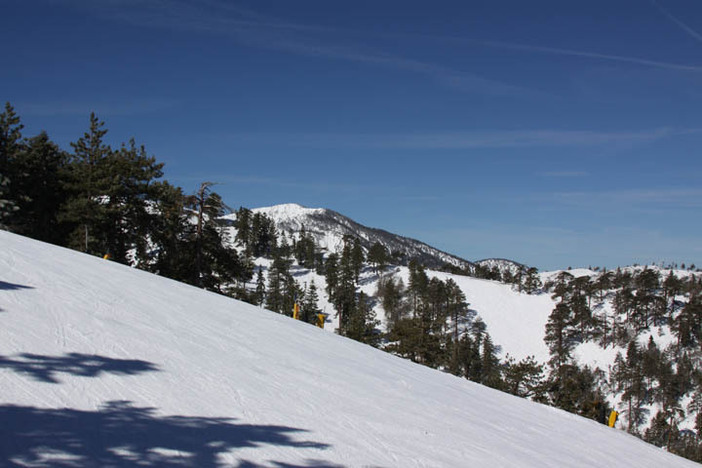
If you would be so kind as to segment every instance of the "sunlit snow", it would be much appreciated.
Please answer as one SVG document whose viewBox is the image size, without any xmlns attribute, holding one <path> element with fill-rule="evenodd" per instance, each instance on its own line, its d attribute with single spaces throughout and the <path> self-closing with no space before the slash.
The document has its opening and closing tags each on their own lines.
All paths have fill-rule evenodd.
<svg viewBox="0 0 702 468">
<path fill-rule="evenodd" d="M 532 466 L 536 467 L 613 466 L 649 467 L 697 466 L 619 431 L 555 409 L 529 402 L 401 359 L 278 314 L 130 268 L 0 231 L 0 422 L 0 461 L 10 466 L 391 466 Z"/>
</svg>

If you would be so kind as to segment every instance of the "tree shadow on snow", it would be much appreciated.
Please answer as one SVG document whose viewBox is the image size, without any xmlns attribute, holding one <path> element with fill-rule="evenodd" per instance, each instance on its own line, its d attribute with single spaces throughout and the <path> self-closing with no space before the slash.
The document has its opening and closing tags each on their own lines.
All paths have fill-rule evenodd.
<svg viewBox="0 0 702 468">
<path fill-rule="evenodd" d="M 344 465 L 335 464 L 320 460 L 307 460 L 302 464 L 292 464 L 283 462 L 269 461 L 266 466 L 273 466 L 279 468 L 344 468 Z M 261 467 L 261 465 L 247 461 L 242 461 L 236 468 L 254 468 Z"/>
<path fill-rule="evenodd" d="M 225 466 L 219 456 L 236 449 L 269 445 L 311 449 L 327 449 L 329 445 L 316 442 L 295 440 L 293 435 L 308 431 L 284 426 L 237 424 L 226 418 L 172 416 L 158 416 L 154 408 L 139 408 L 126 401 L 107 402 L 99 411 L 84 411 L 72 409 L 46 409 L 24 406 L 0 405 L 0 465 L 13 467 L 29 465 L 36 466 L 75 467 L 137 466 L 160 467 L 190 466 L 203 468 Z"/>
<path fill-rule="evenodd" d="M 109 373 L 123 375 L 134 375 L 140 373 L 158 371 L 158 367 L 154 364 L 143 360 L 119 359 L 95 355 L 76 353 L 70 353 L 63 356 L 49 356 L 24 353 L 19 355 L 8 357 L 0 356 L 0 368 L 8 368 L 20 373 L 27 374 L 36 380 L 49 383 L 61 383 L 56 374 L 61 373 L 85 377 L 95 377 L 102 373 Z"/>
<path fill-rule="evenodd" d="M 35 289 L 31 286 L 22 285 L 18 284 L 15 284 L 3 281 L 0 281 L 0 290 L 9 290 L 30 289 Z"/>
</svg>

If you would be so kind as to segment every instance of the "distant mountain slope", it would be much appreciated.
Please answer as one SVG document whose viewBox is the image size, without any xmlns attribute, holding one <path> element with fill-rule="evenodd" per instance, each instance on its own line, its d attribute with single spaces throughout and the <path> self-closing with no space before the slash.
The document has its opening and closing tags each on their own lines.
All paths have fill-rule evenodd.
<svg viewBox="0 0 702 468">
<path fill-rule="evenodd" d="M 303 228 L 312 235 L 319 246 L 331 252 L 340 251 L 343 246 L 343 239 L 345 235 L 358 236 L 363 248 L 367 250 L 376 242 L 383 244 L 391 253 L 398 254 L 407 261 L 413 257 L 429 268 L 439 268 L 448 264 L 464 269 L 472 268 L 472 262 L 434 248 L 420 241 L 395 234 L 379 229 L 364 226 L 334 211 L 321 208 L 306 208 L 296 204 L 285 204 L 256 209 L 252 211 L 265 214 L 274 220 L 279 231 L 287 233 L 297 233 Z"/>
<path fill-rule="evenodd" d="M 0 400 L 0 466 L 326 466 L 400 466 L 407 467 L 456 466 L 585 467 L 593 466 L 648 467 L 698 466 L 619 431 L 552 408 L 526 401 L 404 360 L 300 322 L 228 298 L 96 258 L 0 231 Z"/>
<path fill-rule="evenodd" d="M 497 268 L 502 274 L 506 271 L 513 275 L 519 272 L 520 269 L 525 267 L 525 265 L 511 260 L 499 258 L 491 258 L 475 261 L 474 263 L 484 268 L 490 269 Z"/>
</svg>

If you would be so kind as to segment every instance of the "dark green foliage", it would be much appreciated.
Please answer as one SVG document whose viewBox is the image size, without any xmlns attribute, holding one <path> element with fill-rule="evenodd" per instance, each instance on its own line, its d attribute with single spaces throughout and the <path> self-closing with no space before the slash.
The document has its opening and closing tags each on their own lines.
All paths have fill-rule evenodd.
<svg viewBox="0 0 702 468">
<path fill-rule="evenodd" d="M 9 179 L 0 174 L 0 229 L 7 229 L 6 223 L 18 209 L 15 203 L 9 198 Z"/>
<path fill-rule="evenodd" d="M 356 283 L 358 283 L 360 275 L 365 259 L 365 257 L 361 246 L 360 239 L 354 237 L 353 244 L 351 249 L 350 260 L 351 264 L 355 277 Z"/>
<path fill-rule="evenodd" d="M 326 259 L 324 271 L 325 269 L 326 290 L 327 294 L 331 299 L 335 294 L 339 284 L 339 274 L 338 255 L 332 252 Z"/>
<path fill-rule="evenodd" d="M 357 341 L 368 344 L 372 346 L 377 347 L 380 341 L 381 336 L 377 328 L 380 323 L 377 319 L 367 298 L 363 292 L 359 292 L 354 309 L 351 311 L 346 330 L 346 336 Z"/>
<path fill-rule="evenodd" d="M 66 200 L 67 194 L 64 188 L 66 181 L 66 168 L 68 156 L 53 143 L 44 131 L 28 140 L 20 146 L 11 159 L 13 179 L 10 186 L 17 212 L 9 222 L 10 229 L 16 233 L 51 243 L 64 243 L 66 234 L 65 227 L 58 222 L 59 210 Z"/>
<path fill-rule="evenodd" d="M 204 182 L 196 193 L 185 198 L 186 214 L 195 222 L 187 223 L 182 243 L 192 262 L 192 266 L 186 274 L 185 281 L 200 287 L 219 292 L 223 292 L 222 285 L 234 283 L 238 281 L 247 281 L 252 277 L 253 273 L 251 266 L 246 264 L 234 249 L 227 247 L 223 229 L 225 225 L 221 218 L 227 212 L 227 208 L 218 194 L 210 190 L 212 183 Z"/>
<path fill-rule="evenodd" d="M 263 273 L 263 268 L 258 268 L 256 280 L 256 287 L 254 295 L 254 299 L 252 303 L 259 306 L 263 304 L 265 300 L 266 296 L 266 292 L 265 279 Z"/>
<path fill-rule="evenodd" d="M 316 323 L 317 318 L 317 314 L 322 313 L 318 306 L 319 298 L 316 285 L 313 280 L 306 288 L 300 305 L 301 309 L 301 315 L 300 319 L 309 323 Z"/>
<path fill-rule="evenodd" d="M 572 352 L 576 344 L 576 335 L 572 326 L 574 322 L 572 311 L 565 302 L 559 302 L 552 312 L 546 325 L 546 334 L 544 340 L 548 346 L 551 356 L 549 363 L 558 373 L 562 367 L 570 363 L 572 356 Z"/>
<path fill-rule="evenodd" d="M 368 256 L 367 261 L 372 265 L 376 272 L 376 274 L 380 274 L 386 267 L 388 263 L 389 259 L 388 251 L 384 245 L 376 241 L 370 248 L 368 252 Z"/>
<path fill-rule="evenodd" d="M 405 288 L 401 278 L 396 278 L 392 276 L 387 276 L 379 279 L 377 286 L 377 292 L 376 294 L 380 301 L 390 328 L 399 320 L 403 318 L 405 314 L 404 300 Z"/>
<path fill-rule="evenodd" d="M 624 412 L 627 416 L 628 424 L 627 430 L 631 433 L 638 433 L 638 429 L 643 422 L 648 411 L 643 406 L 652 402 L 652 395 L 647 386 L 643 369 L 643 364 L 642 353 L 635 341 L 631 341 L 627 350 L 626 360 L 619 354 L 616 359 L 612 377 L 617 391 L 622 392 L 622 400 L 626 403 L 627 407 Z"/>
<path fill-rule="evenodd" d="M 340 258 L 333 254 L 327 259 L 326 268 L 327 292 L 339 318 L 339 334 L 347 335 L 351 317 L 357 307 L 357 294 L 358 280 L 362 263 L 358 264 L 357 249 L 361 249 L 357 239 L 353 239 L 347 236 L 344 240 L 344 246 Z"/>
<path fill-rule="evenodd" d="M 533 294 L 539 291 L 542 286 L 541 280 L 538 275 L 538 269 L 531 267 L 528 268 L 524 277 L 524 282 L 523 291 L 529 294 Z"/>
<path fill-rule="evenodd" d="M 694 294 L 686 305 L 680 311 L 673 321 L 672 327 L 676 334 L 678 339 L 677 344 L 678 348 L 693 348 L 699 345 L 702 341 L 702 296 L 698 294 Z"/>
<path fill-rule="evenodd" d="M 525 398 L 531 398 L 537 401 L 543 401 L 544 385 L 544 378 L 543 365 L 538 363 L 532 355 L 516 363 L 509 355 L 505 360 L 503 372 L 504 386 L 504 390 L 512 394 Z"/>
<path fill-rule="evenodd" d="M 192 271 L 192 244 L 189 240 L 192 230 L 185 207 L 185 196 L 180 188 L 165 182 L 156 184 L 154 188 L 155 194 L 153 202 L 158 213 L 155 219 L 154 229 L 151 235 L 151 240 L 156 247 L 148 255 L 148 269 L 154 273 L 181 281 L 186 281 L 194 277 Z"/>
<path fill-rule="evenodd" d="M 251 219 L 251 233 L 249 238 L 251 255 L 255 257 L 264 257 L 269 258 L 277 248 L 277 234 L 274 221 L 262 213 L 255 213 Z"/>
<path fill-rule="evenodd" d="M 608 407 L 604 396 L 597 383 L 596 374 L 586 366 L 582 368 L 572 364 L 562 365 L 558 372 L 552 372 L 547 385 L 547 389 L 550 400 L 554 406 L 585 417 L 602 422 L 602 413 L 609 414 Z"/>
<path fill-rule="evenodd" d="M 62 220 L 68 223 L 72 227 L 69 242 L 69 246 L 87 253 L 101 256 L 108 253 L 107 237 L 108 225 L 111 220 L 107 205 L 108 201 L 107 194 L 111 179 L 108 159 L 113 150 L 102 140 L 107 131 L 94 113 L 90 114 L 90 129 L 76 142 L 71 144 L 74 150 L 72 155 L 67 185 L 70 195 L 62 214 Z"/>
<path fill-rule="evenodd" d="M 291 292 L 291 282 L 295 282 L 290 273 L 291 261 L 279 253 L 275 253 L 273 262 L 268 272 L 268 284 L 266 293 L 265 304 L 267 309 L 276 312 L 288 315 L 292 315 L 293 310 L 292 305 L 288 308 L 292 298 L 288 297 Z"/>
<path fill-rule="evenodd" d="M 14 109 L 9 102 L 6 102 L 4 110 L 0 115 L 0 173 L 9 178 L 13 175 L 10 164 L 12 159 L 20 149 L 22 144 L 22 130 L 24 126 L 21 123 L 20 117 L 15 113 Z"/>
<path fill-rule="evenodd" d="M 299 234 L 299 238 L 296 241 L 293 248 L 295 258 L 300 266 L 308 269 L 312 269 L 316 266 L 317 252 L 317 248 L 313 238 L 305 230 L 303 226 Z"/>
</svg>

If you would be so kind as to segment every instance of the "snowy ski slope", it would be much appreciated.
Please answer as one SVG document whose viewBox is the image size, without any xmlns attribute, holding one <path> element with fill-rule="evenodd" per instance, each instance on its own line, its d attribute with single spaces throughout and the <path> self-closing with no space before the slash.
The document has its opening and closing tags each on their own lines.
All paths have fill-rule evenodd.
<svg viewBox="0 0 702 468">
<path fill-rule="evenodd" d="M 552 408 L 529 402 L 401 359 L 303 323 L 234 300 L 116 264 L 0 231 L 0 466 L 240 466 L 299 467 L 303 466 L 466 467 L 472 466 L 567 467 L 601 466 L 636 467 L 698 466 L 619 431 Z"/>
</svg>

